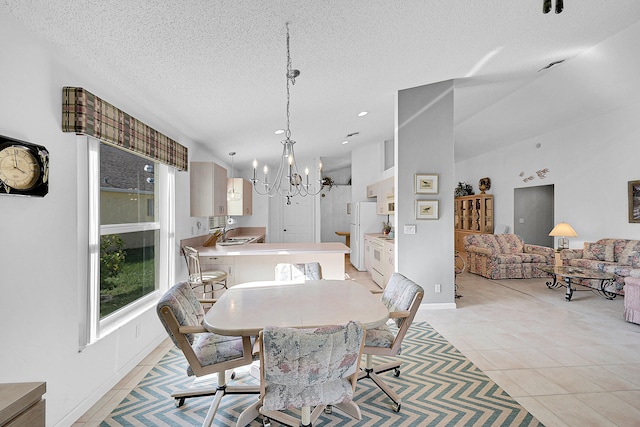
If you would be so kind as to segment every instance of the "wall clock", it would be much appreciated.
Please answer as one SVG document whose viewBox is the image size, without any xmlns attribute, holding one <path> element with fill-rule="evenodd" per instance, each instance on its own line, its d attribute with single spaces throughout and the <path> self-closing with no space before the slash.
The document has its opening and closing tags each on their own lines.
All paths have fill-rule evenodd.
<svg viewBox="0 0 640 427">
<path fill-rule="evenodd" d="M 49 154 L 46 147 L 17 140 L 4 136 L 0 136 L 0 194 L 36 196 L 44 197 L 48 192 Z"/>
</svg>

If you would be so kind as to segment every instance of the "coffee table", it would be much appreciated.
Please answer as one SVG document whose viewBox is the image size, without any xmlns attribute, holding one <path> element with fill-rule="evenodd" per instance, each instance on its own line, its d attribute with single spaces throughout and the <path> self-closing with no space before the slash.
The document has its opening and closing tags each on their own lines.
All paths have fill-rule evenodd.
<svg viewBox="0 0 640 427">
<path fill-rule="evenodd" d="M 606 286 L 612 283 L 615 277 L 613 274 L 604 272 L 598 270 L 579 267 L 567 266 L 545 266 L 536 268 L 553 276 L 553 282 L 547 280 L 546 284 L 549 289 L 557 288 L 564 285 L 556 279 L 561 276 L 566 286 L 565 298 L 567 302 L 571 301 L 572 296 L 576 288 L 571 286 L 571 279 L 577 279 L 600 280 L 600 284 L 599 288 L 593 288 L 587 285 L 582 285 L 580 282 L 574 283 L 597 291 L 605 298 L 611 300 L 615 298 L 617 294 L 606 290 Z"/>
</svg>

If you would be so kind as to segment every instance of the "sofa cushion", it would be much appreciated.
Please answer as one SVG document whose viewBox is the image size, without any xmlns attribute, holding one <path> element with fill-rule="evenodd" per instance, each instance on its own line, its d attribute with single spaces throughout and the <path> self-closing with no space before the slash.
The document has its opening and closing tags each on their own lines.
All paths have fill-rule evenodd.
<svg viewBox="0 0 640 427">
<path fill-rule="evenodd" d="M 501 255 L 496 255 L 495 260 L 497 264 L 511 264 L 534 263 L 538 263 L 547 264 L 547 259 L 545 256 L 537 254 L 503 254 Z"/>
<path fill-rule="evenodd" d="M 625 246 L 618 259 L 618 264 L 622 265 L 631 266 L 640 266 L 640 241 L 634 240 L 629 240 Z"/>
<path fill-rule="evenodd" d="M 572 259 L 568 262 L 570 266 L 577 267 L 602 271 L 606 263 L 604 261 L 596 260 L 590 260 L 582 258 L 578 258 L 576 259 Z M 612 265 L 617 265 L 616 263 Z"/>
<path fill-rule="evenodd" d="M 498 235 L 493 235 L 498 243 L 500 250 L 499 252 L 505 254 L 520 254 L 524 252 L 524 243 L 522 239 L 518 236 L 514 234 L 496 234 Z"/>
<path fill-rule="evenodd" d="M 521 264 L 522 262 L 522 257 L 516 254 L 504 254 L 502 255 L 497 255 L 495 256 L 495 260 L 497 264 Z"/>
<path fill-rule="evenodd" d="M 606 244 L 613 244 L 614 248 L 614 257 L 613 262 L 619 262 L 620 258 L 628 243 L 633 242 L 638 242 L 637 240 L 617 239 L 606 238 L 604 239 L 600 239 L 595 243 Z"/>
<path fill-rule="evenodd" d="M 583 257 L 585 259 L 612 262 L 614 261 L 614 248 L 613 244 L 608 244 L 594 243 L 584 242 Z"/>
<path fill-rule="evenodd" d="M 501 249 L 495 236 L 490 234 L 479 234 L 477 235 L 473 235 L 477 241 L 477 246 L 486 248 L 490 250 L 493 255 L 501 253 Z"/>
</svg>

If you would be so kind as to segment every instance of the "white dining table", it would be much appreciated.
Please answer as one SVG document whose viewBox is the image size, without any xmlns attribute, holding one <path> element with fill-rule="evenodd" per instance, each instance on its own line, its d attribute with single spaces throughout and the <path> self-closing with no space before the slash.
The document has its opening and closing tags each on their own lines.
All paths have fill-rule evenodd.
<svg viewBox="0 0 640 427">
<path fill-rule="evenodd" d="M 269 281 L 253 282 L 237 285 L 228 289 L 207 312 L 204 319 L 204 325 L 207 330 L 217 334 L 231 336 L 257 336 L 265 326 L 274 326 L 300 328 L 308 328 L 345 323 L 351 320 L 357 320 L 367 328 L 375 328 L 385 323 L 389 317 L 389 311 L 381 301 L 379 295 L 374 295 L 365 287 L 357 282 L 346 280 L 316 280 L 301 282 L 287 282 Z M 259 416 L 259 401 L 247 408 L 240 414 L 236 425 L 244 427 Z"/>
<path fill-rule="evenodd" d="M 314 280 L 303 282 L 280 282 L 274 281 L 252 282 L 234 286 L 227 290 L 210 309 L 205 316 L 204 325 L 207 330 L 221 335 L 234 336 L 256 336 L 266 325 L 285 327 L 306 328 L 345 323 L 351 320 L 357 320 L 367 328 L 375 328 L 385 323 L 389 316 L 388 310 L 377 295 L 372 294 L 367 288 L 357 282 L 346 280 Z"/>
</svg>

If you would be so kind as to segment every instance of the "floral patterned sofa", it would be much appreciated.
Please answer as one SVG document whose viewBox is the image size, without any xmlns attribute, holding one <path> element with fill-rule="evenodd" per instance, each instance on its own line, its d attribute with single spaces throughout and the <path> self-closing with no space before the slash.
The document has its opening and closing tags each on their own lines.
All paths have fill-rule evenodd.
<svg viewBox="0 0 640 427">
<path fill-rule="evenodd" d="M 594 243 L 585 242 L 583 249 L 565 249 L 561 251 L 560 256 L 564 265 L 598 270 L 615 274 L 615 280 L 611 285 L 604 287 L 607 291 L 619 294 L 624 296 L 624 277 L 640 277 L 640 240 L 618 239 L 606 238 L 601 239 Z M 594 281 L 584 280 L 582 284 L 588 286 L 599 288 L 600 281 Z"/>
<path fill-rule="evenodd" d="M 541 266 L 554 265 L 554 249 L 537 245 L 525 244 L 521 238 L 514 234 L 471 234 L 464 237 L 464 245 L 467 256 L 467 271 L 491 279 L 513 279 L 543 277 L 549 276 L 536 268 Z"/>
</svg>

